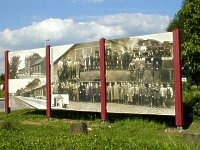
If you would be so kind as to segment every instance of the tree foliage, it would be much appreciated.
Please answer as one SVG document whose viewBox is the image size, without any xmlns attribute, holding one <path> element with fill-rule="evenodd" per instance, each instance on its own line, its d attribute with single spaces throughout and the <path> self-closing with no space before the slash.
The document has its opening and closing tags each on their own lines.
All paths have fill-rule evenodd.
<svg viewBox="0 0 200 150">
<path fill-rule="evenodd" d="M 4 91 L 3 93 L 4 88 L 4 84 L 3 86 L 4 82 L 4 74 L 1 74 L 0 77 L 0 98 L 3 97 L 4 97 Z"/>
<path fill-rule="evenodd" d="M 0 84 L 4 83 L 4 74 L 1 74 L 0 77 Z"/>
<path fill-rule="evenodd" d="M 9 78 L 11 79 L 15 79 L 17 75 L 18 68 L 20 63 L 20 56 L 13 56 L 10 62 L 9 67 L 9 72 L 10 70 L 9 74 Z"/>
<path fill-rule="evenodd" d="M 181 37 L 182 45 L 181 43 L 182 53 L 182 65 L 184 69 L 183 74 L 188 77 L 191 81 L 197 85 L 198 88 L 200 82 L 200 78 L 198 76 L 200 73 L 200 58 L 199 60 L 200 52 L 200 24 L 199 26 L 200 20 L 200 0 L 184 0 L 181 8 L 177 13 L 174 18 L 170 23 L 168 26 L 167 31 L 171 31 L 175 28 L 179 28 L 181 31 Z"/>
</svg>

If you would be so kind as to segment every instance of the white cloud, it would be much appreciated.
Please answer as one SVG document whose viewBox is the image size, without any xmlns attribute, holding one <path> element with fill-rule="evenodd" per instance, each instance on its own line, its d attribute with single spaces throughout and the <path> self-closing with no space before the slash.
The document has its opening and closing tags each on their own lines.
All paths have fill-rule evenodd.
<svg viewBox="0 0 200 150">
<path fill-rule="evenodd" d="M 44 42 L 46 39 L 50 39 L 52 44 L 55 45 L 66 44 L 80 42 L 84 42 L 93 40 L 97 40 L 102 37 L 109 38 L 119 38 L 130 36 L 148 34 L 163 32 L 165 31 L 165 29 L 169 22 L 169 18 L 166 16 L 157 15 L 153 14 L 149 15 L 138 13 L 136 14 L 120 14 L 103 16 L 93 17 L 88 21 L 82 22 L 84 21 L 76 21 L 73 19 L 55 19 L 51 18 L 40 22 L 34 22 L 32 25 L 24 27 L 20 29 L 14 30 L 6 29 L 0 33 L 0 42 L 1 48 L 6 49 L 10 49 L 12 50 L 17 49 L 36 48 L 44 46 Z"/>
<path fill-rule="evenodd" d="M 5 51 L 0 47 L 0 65 L 1 63 L 0 68 L 0 74 L 4 72 L 4 55 Z"/>
<path fill-rule="evenodd" d="M 103 37 L 107 39 L 128 37 L 129 36 L 133 36 L 149 34 L 164 32 L 166 27 L 170 21 L 168 16 L 155 15 L 157 14 L 148 15 L 140 13 L 134 14 L 119 14 L 103 16 L 93 17 L 86 21 L 77 21 L 71 18 L 65 19 L 56 19 L 50 18 L 40 22 L 35 22 L 31 25 L 18 29 L 14 30 L 6 29 L 0 32 L 0 41 L 1 49 L 6 50 L 6 49 L 13 50 L 20 50 L 34 48 L 39 48 L 44 46 L 46 39 L 50 39 L 51 45 L 62 45 L 83 42 L 94 41 L 98 40 Z"/>
</svg>

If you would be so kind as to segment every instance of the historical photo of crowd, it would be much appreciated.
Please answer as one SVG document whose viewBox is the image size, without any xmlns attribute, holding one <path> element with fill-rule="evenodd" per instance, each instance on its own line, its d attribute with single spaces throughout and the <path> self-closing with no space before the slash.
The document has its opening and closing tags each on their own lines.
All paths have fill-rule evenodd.
<svg viewBox="0 0 200 150">
<path fill-rule="evenodd" d="M 145 39 L 134 37 L 136 38 L 128 38 L 112 40 L 107 40 L 105 45 L 106 73 L 106 82 L 107 102 L 112 103 L 128 105 L 134 105 L 161 108 L 171 108 L 174 104 L 174 92 L 173 88 L 174 84 L 173 75 L 173 56 L 172 41 L 161 41 L 153 39 Z M 56 94 L 69 94 L 69 101 L 78 102 L 100 102 L 100 76 L 99 78 L 100 70 L 100 58 L 98 42 L 88 43 L 76 44 L 73 46 L 54 62 L 53 93 Z"/>
</svg>

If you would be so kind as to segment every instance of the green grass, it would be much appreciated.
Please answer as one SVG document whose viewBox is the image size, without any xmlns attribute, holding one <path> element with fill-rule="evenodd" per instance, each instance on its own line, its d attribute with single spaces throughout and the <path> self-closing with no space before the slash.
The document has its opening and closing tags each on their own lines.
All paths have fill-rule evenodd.
<svg viewBox="0 0 200 150">
<path fill-rule="evenodd" d="M 174 126 L 170 126 L 168 122 L 160 121 L 155 121 L 158 119 L 148 119 L 140 117 L 124 117 L 124 119 L 119 117 L 114 118 L 111 122 L 107 122 L 103 123 L 99 119 L 92 116 L 88 117 L 84 117 L 80 114 L 71 112 L 67 115 L 62 117 L 55 117 L 61 115 L 53 115 L 52 119 L 49 122 L 44 111 L 34 110 L 19 110 L 17 111 L 12 111 L 12 113 L 7 115 L 3 113 L 0 113 L 0 120 L 7 121 L 11 123 L 10 127 L 0 129 L 0 149 L 26 149 L 35 150 L 50 149 L 54 150 L 56 149 L 63 150 L 67 149 L 88 150 L 111 150 L 154 149 L 168 150 L 175 149 L 197 149 L 198 147 L 189 142 L 185 142 L 182 137 L 182 132 L 178 132 Z M 89 130 L 87 134 L 76 135 L 70 134 L 69 130 L 71 122 L 85 122 L 90 130 Z M 199 128 L 199 122 L 193 122 L 192 126 Z"/>
</svg>

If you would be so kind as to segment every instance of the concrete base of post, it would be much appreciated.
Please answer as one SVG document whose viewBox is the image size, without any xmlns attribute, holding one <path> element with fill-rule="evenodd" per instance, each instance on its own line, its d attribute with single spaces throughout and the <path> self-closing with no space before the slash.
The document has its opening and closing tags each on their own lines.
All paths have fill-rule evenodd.
<svg viewBox="0 0 200 150">
<path fill-rule="evenodd" d="M 180 132 L 183 131 L 183 127 L 181 126 L 177 126 L 177 130 Z"/>
<path fill-rule="evenodd" d="M 51 117 L 48 117 L 48 121 L 51 121 Z"/>
</svg>

